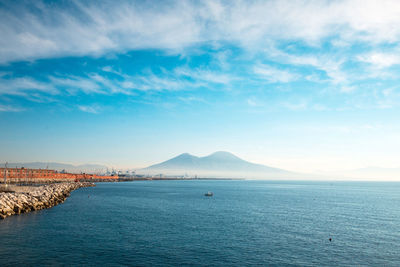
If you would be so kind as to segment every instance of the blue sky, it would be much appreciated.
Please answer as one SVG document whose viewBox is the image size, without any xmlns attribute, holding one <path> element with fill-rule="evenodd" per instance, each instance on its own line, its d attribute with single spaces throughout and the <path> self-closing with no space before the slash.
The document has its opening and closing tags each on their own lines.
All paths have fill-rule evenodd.
<svg viewBox="0 0 400 267">
<path fill-rule="evenodd" d="M 368 166 L 400 167 L 399 81 L 400 73 L 400 3 L 395 1 L 105 1 L 100 3 L 89 1 L 0 1 L 0 162 L 53 161 L 75 163 L 100 163 L 118 167 L 143 167 L 186 152 L 201 156 L 223 149 L 251 161 L 272 166 L 301 171 L 350 169 Z"/>
</svg>

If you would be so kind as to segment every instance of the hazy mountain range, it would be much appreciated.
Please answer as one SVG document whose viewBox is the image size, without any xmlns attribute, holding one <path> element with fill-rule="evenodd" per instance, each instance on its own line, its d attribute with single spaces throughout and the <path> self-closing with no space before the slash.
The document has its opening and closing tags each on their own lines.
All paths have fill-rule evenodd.
<svg viewBox="0 0 400 267">
<path fill-rule="evenodd" d="M 244 160 L 228 152 L 219 151 L 204 157 L 199 157 L 186 153 L 180 155 L 164 162 L 150 166 L 146 168 L 138 170 L 136 173 L 154 175 L 160 174 L 169 175 L 183 175 L 203 177 L 228 178 L 269 178 L 273 179 L 290 178 L 300 178 L 301 174 L 296 173 L 281 169 L 253 163 Z"/>
<path fill-rule="evenodd" d="M 136 174 L 149 175 L 182 176 L 186 175 L 191 177 L 224 178 L 286 179 L 302 179 L 306 180 L 310 179 L 331 180 L 400 180 L 400 168 L 390 168 L 370 167 L 352 170 L 347 170 L 331 172 L 320 172 L 317 174 L 305 174 L 293 172 L 286 170 L 249 162 L 242 159 L 228 152 L 219 151 L 204 157 L 195 156 L 188 153 L 184 153 L 166 161 L 142 169 L 136 170 Z M 31 168 L 52 169 L 60 171 L 64 170 L 68 172 L 77 173 L 83 172 L 88 173 L 106 173 L 108 166 L 97 164 L 90 164 L 76 165 L 53 162 L 31 162 L 29 163 L 9 163 L 7 167 L 20 167 Z M 4 163 L 0 165 L 4 168 Z"/>
</svg>

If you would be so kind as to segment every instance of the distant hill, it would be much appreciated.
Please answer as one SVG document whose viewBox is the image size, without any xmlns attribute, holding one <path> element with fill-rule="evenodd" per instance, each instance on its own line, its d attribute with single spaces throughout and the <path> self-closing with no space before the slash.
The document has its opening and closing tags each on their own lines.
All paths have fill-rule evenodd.
<svg viewBox="0 0 400 267">
<path fill-rule="evenodd" d="M 159 174 L 168 175 L 183 175 L 214 178 L 266 178 L 275 179 L 292 178 L 300 178 L 301 175 L 296 173 L 259 164 L 255 164 L 244 160 L 232 154 L 232 153 L 220 151 L 204 157 L 199 157 L 186 153 L 180 155 L 169 160 L 148 167 L 137 171 L 137 173 L 155 175 Z"/>
<path fill-rule="evenodd" d="M 31 168 L 40 169 L 44 169 L 48 168 L 49 169 L 61 171 L 64 170 L 68 172 L 77 173 L 83 172 L 88 173 L 103 173 L 107 170 L 107 166 L 95 164 L 91 164 L 77 165 L 68 164 L 53 162 L 45 163 L 47 162 L 31 162 L 27 163 L 8 163 L 8 167 L 12 168 L 19 167 Z M 3 162 L 0 166 L 4 167 L 4 163 Z"/>
</svg>

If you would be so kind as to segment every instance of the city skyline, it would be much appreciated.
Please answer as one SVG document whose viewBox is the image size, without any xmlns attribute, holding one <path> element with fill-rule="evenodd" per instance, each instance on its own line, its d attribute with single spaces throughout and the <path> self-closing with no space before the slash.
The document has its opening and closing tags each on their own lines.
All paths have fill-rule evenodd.
<svg viewBox="0 0 400 267">
<path fill-rule="evenodd" d="M 186 152 L 202 157 L 217 151 L 228 151 L 248 161 L 293 171 L 310 172 L 354 169 L 371 166 L 399 169 L 400 147 L 399 101 L 400 31 L 400 4 L 396 1 L 252 1 L 168 1 L 161 3 L 126 1 L 94 3 L 37 1 L 33 2 L 0 1 L 0 17 L 2 37 L 0 51 L 0 162 L 60 162 L 76 164 L 97 163 L 120 168 L 143 168 Z"/>
</svg>

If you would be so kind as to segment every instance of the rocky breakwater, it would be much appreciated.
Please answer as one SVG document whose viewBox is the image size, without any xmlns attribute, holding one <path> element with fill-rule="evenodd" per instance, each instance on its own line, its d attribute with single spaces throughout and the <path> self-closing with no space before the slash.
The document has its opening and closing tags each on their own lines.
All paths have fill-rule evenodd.
<svg viewBox="0 0 400 267">
<path fill-rule="evenodd" d="M 65 201 L 72 191 L 82 187 L 87 187 L 96 186 L 92 183 L 84 182 L 78 182 L 74 183 L 59 183 L 36 187 L 32 187 L 24 192 L 0 192 L 0 220 L 12 215 L 23 213 L 52 207 Z"/>
</svg>

